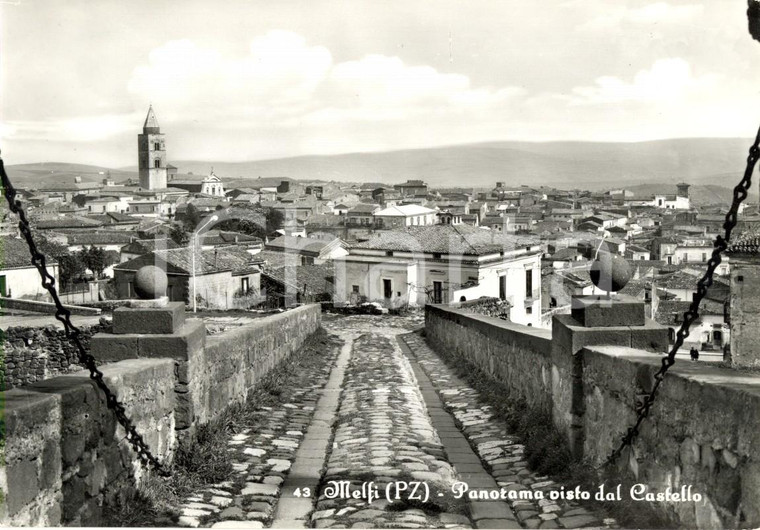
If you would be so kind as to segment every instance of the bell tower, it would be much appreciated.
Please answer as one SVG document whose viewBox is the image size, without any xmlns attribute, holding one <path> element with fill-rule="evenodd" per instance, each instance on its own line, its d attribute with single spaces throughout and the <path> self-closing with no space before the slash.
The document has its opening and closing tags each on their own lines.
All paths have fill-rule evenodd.
<svg viewBox="0 0 760 530">
<path fill-rule="evenodd" d="M 138 163 L 140 187 L 149 190 L 167 188 L 167 169 L 165 143 L 165 135 L 160 132 L 160 128 L 152 106 L 150 106 L 143 126 L 143 133 L 138 135 Z"/>
</svg>

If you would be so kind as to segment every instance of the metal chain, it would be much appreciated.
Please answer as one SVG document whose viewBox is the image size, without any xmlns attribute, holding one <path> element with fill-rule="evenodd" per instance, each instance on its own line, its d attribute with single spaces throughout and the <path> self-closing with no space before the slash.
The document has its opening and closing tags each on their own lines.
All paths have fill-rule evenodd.
<svg viewBox="0 0 760 530">
<path fill-rule="evenodd" d="M 713 277 L 715 270 L 722 260 L 721 255 L 727 248 L 733 231 L 737 224 L 737 217 L 740 204 L 747 198 L 753 172 L 760 156 L 760 131 L 759 129 L 756 138 L 749 150 L 746 167 L 743 178 L 733 191 L 733 200 L 723 225 L 725 232 L 724 236 L 718 235 L 714 242 L 714 248 L 705 273 L 697 283 L 697 291 L 694 296 L 689 309 L 684 314 L 683 322 L 677 334 L 675 342 L 668 355 L 662 358 L 660 369 L 654 375 L 654 384 L 651 391 L 636 408 L 637 420 L 626 432 L 619 447 L 613 451 L 603 466 L 613 464 L 620 456 L 625 448 L 632 445 L 639 432 L 640 425 L 648 415 L 655 400 L 656 394 L 668 369 L 675 363 L 676 354 L 689 334 L 690 326 L 699 316 L 698 312 L 700 304 L 713 282 Z"/>
<path fill-rule="evenodd" d="M 71 322 L 71 312 L 65 308 L 59 298 L 55 285 L 55 278 L 47 271 L 46 258 L 38 249 L 34 241 L 29 222 L 22 204 L 16 197 L 17 193 L 11 182 L 5 170 L 2 158 L 0 158 L 0 174 L 5 197 L 8 203 L 10 211 L 14 213 L 19 217 L 18 228 L 26 241 L 30 251 L 32 264 L 37 268 L 42 281 L 42 285 L 50 294 L 56 307 L 55 318 L 63 324 L 68 338 L 77 348 L 80 363 L 89 371 L 90 377 L 106 397 L 107 406 L 112 409 L 116 418 L 124 429 L 126 438 L 129 442 L 137 455 L 142 465 L 152 467 L 160 474 L 165 476 L 169 474 L 161 463 L 152 453 L 143 438 L 127 415 L 124 405 L 120 402 L 104 381 L 103 374 L 97 367 L 95 363 L 95 358 L 86 351 L 81 341 L 81 330 Z"/>
</svg>

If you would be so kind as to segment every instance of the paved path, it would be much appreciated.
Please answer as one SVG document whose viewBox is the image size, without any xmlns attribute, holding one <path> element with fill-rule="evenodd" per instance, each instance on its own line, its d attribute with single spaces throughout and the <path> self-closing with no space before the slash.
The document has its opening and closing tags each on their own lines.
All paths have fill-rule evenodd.
<svg viewBox="0 0 760 530">
<path fill-rule="evenodd" d="M 261 420 L 234 438 L 230 448 L 235 454 L 235 476 L 187 499 L 180 523 L 187 526 L 302 528 L 544 528 L 615 527 L 615 521 L 603 519 L 574 503 L 550 501 L 540 495 L 561 486 L 530 471 L 523 457 L 524 447 L 490 412 L 490 407 L 480 402 L 476 391 L 458 378 L 413 330 L 421 325 L 421 319 L 386 316 L 327 317 L 322 325 L 341 345 L 328 354 L 323 371 L 308 376 L 310 383 L 290 392 L 288 403 L 261 412 Z M 473 500 L 459 494 L 465 484 L 472 490 L 500 493 L 504 491 L 516 498 Z M 304 382 L 304 373 L 295 378 Z"/>
</svg>

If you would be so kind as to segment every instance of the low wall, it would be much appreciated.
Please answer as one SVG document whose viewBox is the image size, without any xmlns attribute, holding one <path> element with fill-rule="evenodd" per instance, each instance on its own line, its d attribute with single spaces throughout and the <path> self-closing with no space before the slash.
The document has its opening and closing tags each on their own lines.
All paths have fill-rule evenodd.
<svg viewBox="0 0 760 530">
<path fill-rule="evenodd" d="M 57 309 L 54 303 L 20 299 L 14 298 L 0 297 L 0 307 L 48 314 L 55 314 Z M 70 311 L 74 315 L 97 315 L 101 314 L 101 309 L 64 304 L 64 307 Z"/>
<path fill-rule="evenodd" d="M 509 387 L 514 396 L 524 399 L 529 405 L 548 411 L 551 407 L 550 395 L 551 389 L 551 332 L 477 314 L 464 310 L 429 304 L 426 308 L 426 336 L 436 347 L 443 348 L 464 358 Z"/>
<path fill-rule="evenodd" d="M 95 526 L 101 521 L 101 510 L 114 496 L 126 494 L 139 478 L 141 470 L 135 467 L 133 456 L 121 427 L 117 425 L 113 412 L 107 408 L 104 397 L 85 372 L 63 376 L 5 392 L 5 417 L 6 439 L 4 467 L 0 469 L 0 480 L 5 498 L 0 519 L 0 524 L 18 526 L 54 526 L 64 524 L 79 526 Z M 169 359 L 132 359 L 102 367 L 107 383 L 125 406 L 137 428 L 159 459 L 169 459 L 175 444 L 174 425 L 174 362 Z"/>
<path fill-rule="evenodd" d="M 715 367 L 705 363 L 679 362 L 669 370 L 635 444 L 635 451 L 627 460 L 627 467 L 636 480 L 658 491 L 692 485 L 692 492 L 702 494 L 703 502 L 672 503 L 671 507 L 684 527 L 697 528 L 721 528 L 758 527 L 760 521 L 760 377 L 756 374 Z M 609 346 L 586 348 L 583 353 L 586 414 L 584 418 L 586 431 L 596 433 L 585 438 L 585 454 L 594 464 L 603 462 L 620 440 L 619 432 L 635 420 L 635 398 L 651 388 L 652 375 L 660 368 L 659 359 L 635 349 Z"/>
<path fill-rule="evenodd" d="M 8 390 L 60 375 L 80 370 L 78 351 L 66 336 L 65 330 L 52 326 L 42 328 L 22 327 L 12 327 L 0 331 L 0 390 Z M 107 330 L 111 324 L 102 320 L 100 325 L 80 327 L 82 341 L 86 348 L 92 335 Z"/>
<path fill-rule="evenodd" d="M 321 326 L 321 309 L 319 304 L 310 304 L 261 319 L 240 327 L 207 337 L 205 348 L 188 360 L 187 378 L 180 378 L 179 382 L 186 385 L 192 397 L 195 422 L 206 423 L 220 413 L 230 404 L 244 401 L 251 390 L 255 388 L 258 382 L 283 360 L 299 349 L 307 338 Z"/>
<path fill-rule="evenodd" d="M 603 463 L 634 421 L 636 401 L 651 389 L 653 374 L 660 368 L 660 354 L 644 351 L 650 334 L 646 331 L 639 336 L 641 347 L 597 346 L 622 334 L 616 327 L 598 333 L 591 329 L 581 336 L 568 333 L 569 314 L 555 317 L 555 333 L 507 323 L 498 319 L 465 313 L 449 307 L 427 305 L 426 310 L 426 337 L 432 344 L 471 362 L 508 387 L 511 396 L 524 399 L 532 406 L 551 410 L 555 426 L 561 432 L 570 434 L 570 446 L 576 441 L 581 445 L 578 456 L 594 465 Z M 653 504 L 689 528 L 760 527 L 760 378 L 757 374 L 710 366 L 706 363 L 677 362 L 669 371 L 648 417 L 644 422 L 632 453 L 628 453 L 619 471 L 620 478 L 646 484 L 651 492 L 664 492 L 667 486 L 680 491 L 681 486 L 692 486 L 691 492 L 704 496 L 702 502 L 660 502 Z M 636 345 L 635 336 L 621 337 Z"/>
<path fill-rule="evenodd" d="M 5 392 L 4 419 L 6 426 L 5 466 L 0 468 L 0 487 L 5 498 L 0 507 L 0 524 L 16 526 L 97 526 L 102 523 L 102 510 L 118 496 L 125 496 L 141 480 L 143 472 L 111 410 L 107 409 L 104 396 L 84 371 L 57 377 Z M 321 308 L 317 303 L 260 319 L 246 325 L 208 337 L 205 347 L 184 361 L 173 358 L 136 358 L 103 365 L 101 369 L 110 388 L 114 391 L 153 453 L 163 462 L 170 462 L 181 435 L 191 432 L 193 427 L 210 421 L 232 403 L 244 401 L 252 389 L 279 363 L 300 348 L 311 334 L 320 327 Z"/>
</svg>

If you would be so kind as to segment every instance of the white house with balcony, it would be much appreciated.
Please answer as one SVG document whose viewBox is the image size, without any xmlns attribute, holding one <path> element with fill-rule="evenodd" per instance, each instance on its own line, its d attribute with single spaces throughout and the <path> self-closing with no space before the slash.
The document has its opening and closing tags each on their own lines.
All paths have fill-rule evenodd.
<svg viewBox="0 0 760 530">
<path fill-rule="evenodd" d="M 401 230 L 377 232 L 368 241 L 351 246 L 348 255 L 334 259 L 336 303 L 356 303 L 364 300 L 381 302 L 388 307 L 421 306 L 427 303 L 451 303 L 487 297 L 496 297 L 509 301 L 511 306 L 510 319 L 519 324 L 539 326 L 541 318 L 541 247 L 536 239 L 489 231 L 467 225 L 434 225 L 408 228 Z"/>
</svg>

